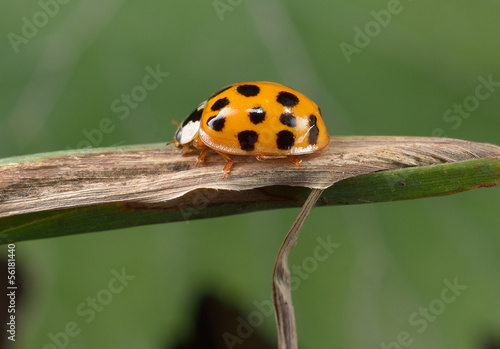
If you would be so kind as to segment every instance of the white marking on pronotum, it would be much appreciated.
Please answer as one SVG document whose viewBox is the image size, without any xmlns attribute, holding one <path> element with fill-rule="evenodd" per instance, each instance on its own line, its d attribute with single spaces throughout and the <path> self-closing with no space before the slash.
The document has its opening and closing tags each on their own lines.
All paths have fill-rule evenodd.
<svg viewBox="0 0 500 349">
<path fill-rule="evenodd" d="M 207 101 L 204 101 L 197 107 L 196 112 L 199 112 L 200 117 L 194 120 L 189 120 L 186 124 L 186 121 L 190 118 L 192 114 L 188 116 L 188 118 L 181 125 L 177 131 L 175 137 L 177 141 L 181 144 L 185 144 L 189 143 L 195 139 L 198 133 L 200 127 L 201 119 L 201 112 L 205 108 Z"/>
</svg>

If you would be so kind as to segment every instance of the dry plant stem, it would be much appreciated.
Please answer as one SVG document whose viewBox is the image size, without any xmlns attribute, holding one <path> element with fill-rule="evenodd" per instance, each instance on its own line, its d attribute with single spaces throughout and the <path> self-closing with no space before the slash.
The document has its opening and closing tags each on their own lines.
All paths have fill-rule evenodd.
<svg viewBox="0 0 500 349">
<path fill-rule="evenodd" d="M 281 185 L 324 189 L 341 180 L 365 174 L 388 170 L 435 165 L 488 157 L 500 159 L 500 149 L 497 145 L 442 138 L 400 137 L 332 137 L 329 145 L 321 151 L 313 154 L 301 156 L 302 163 L 300 168 L 290 163 L 288 159 L 277 159 L 261 162 L 252 157 L 236 157 L 227 179 L 222 178 L 222 170 L 227 162 L 215 152 L 209 152 L 202 165 L 195 167 L 198 152 L 190 152 L 184 157 L 178 149 L 168 148 L 161 144 L 97 149 L 40 154 L 0 160 L 0 218 L 29 213 L 117 203 L 154 209 L 166 209 L 175 201 L 198 189 L 227 190 L 239 197 L 238 191 Z M 214 194 L 210 199 L 210 204 L 219 199 L 228 200 Z"/>
<path fill-rule="evenodd" d="M 298 347 L 294 310 L 292 302 L 290 272 L 288 266 L 288 258 L 298 238 L 305 221 L 311 210 L 323 192 L 323 189 L 312 189 L 312 190 L 301 209 L 291 228 L 286 236 L 278 253 L 273 272 L 272 283 L 273 304 L 274 304 L 277 326 L 279 349 L 297 349 Z"/>
<path fill-rule="evenodd" d="M 221 178 L 226 160 L 214 152 L 209 151 L 202 165 L 194 166 L 199 152 L 191 151 L 182 157 L 182 151 L 159 144 L 65 151 L 0 159 L 0 244 L 142 225 L 182 221 L 286 207 L 300 207 L 311 188 L 325 189 L 319 204 L 324 206 L 393 201 L 452 194 L 474 189 L 500 185 L 500 146 L 454 139 L 411 137 L 332 137 L 329 146 L 317 153 L 301 156 L 301 167 L 294 165 L 287 158 L 259 161 L 252 157 L 236 157 L 227 179 Z"/>
</svg>

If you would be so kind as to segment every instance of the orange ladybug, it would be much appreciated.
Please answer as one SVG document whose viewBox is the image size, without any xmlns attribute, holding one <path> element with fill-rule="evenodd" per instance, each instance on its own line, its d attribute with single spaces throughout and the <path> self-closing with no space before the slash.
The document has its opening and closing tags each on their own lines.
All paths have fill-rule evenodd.
<svg viewBox="0 0 500 349">
<path fill-rule="evenodd" d="M 197 165 L 203 161 L 208 150 L 213 149 L 224 158 L 227 162 L 223 170 L 225 179 L 229 172 L 233 162 L 231 155 L 255 156 L 259 160 L 277 157 L 288 157 L 291 161 L 300 166 L 301 161 L 293 156 L 316 152 L 327 146 L 329 142 L 329 136 L 321 116 L 320 110 L 316 104 L 302 94 L 288 87 L 273 82 L 244 82 L 227 86 L 216 92 L 203 102 L 178 126 L 173 143 L 179 148 L 184 148 L 184 155 L 191 144 L 202 151 L 198 158 Z"/>
</svg>

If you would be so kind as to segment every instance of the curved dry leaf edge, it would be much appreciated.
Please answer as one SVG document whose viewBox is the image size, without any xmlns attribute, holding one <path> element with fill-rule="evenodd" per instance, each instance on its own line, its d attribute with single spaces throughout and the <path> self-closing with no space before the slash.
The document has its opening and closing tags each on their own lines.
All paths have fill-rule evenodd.
<svg viewBox="0 0 500 349">
<path fill-rule="evenodd" d="M 322 189 L 312 189 L 309 195 L 303 205 L 285 238 L 278 252 L 273 270 L 272 279 L 272 293 L 278 337 L 278 344 L 279 349 L 298 349 L 297 334 L 295 316 L 292 298 L 292 292 L 290 271 L 288 265 L 288 259 L 293 248 L 296 244 L 302 228 L 307 217 L 321 195 L 323 191 Z"/>
</svg>

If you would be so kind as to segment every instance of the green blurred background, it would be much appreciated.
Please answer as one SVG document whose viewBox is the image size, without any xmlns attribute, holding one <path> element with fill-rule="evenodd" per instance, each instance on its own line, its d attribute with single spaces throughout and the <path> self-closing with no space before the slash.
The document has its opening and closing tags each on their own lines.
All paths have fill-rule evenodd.
<svg viewBox="0 0 500 349">
<path fill-rule="evenodd" d="M 0 13 L 1 42 L 0 85 L 0 157 L 78 148 L 89 144 L 100 147 L 170 141 L 176 129 L 171 120 L 181 120 L 214 91 L 233 82 L 262 80 L 278 82 L 299 90 L 320 105 L 330 135 L 383 135 L 428 136 L 437 135 L 500 144 L 500 86 L 499 3 L 494 1 L 314 1 L 151 1 L 95 0 L 58 2 L 49 0 L 10 2 Z M 439 198 L 369 205 L 318 208 L 313 211 L 292 254 L 290 263 L 310 270 L 301 274 L 294 295 L 300 345 L 304 348 L 384 348 L 384 343 L 390 348 L 498 348 L 500 344 L 500 241 L 498 212 L 500 187 Z M 170 348 L 193 331 L 195 309 L 200 296 L 207 292 L 241 310 L 244 318 L 270 299 L 270 279 L 275 255 L 298 210 L 287 209 L 187 222 L 149 226 L 20 243 L 16 244 L 18 272 L 24 274 L 25 297 L 19 302 L 16 348 L 57 348 L 48 335 L 56 335 L 75 322 L 80 334 L 70 338 L 68 348 Z M 274 315 L 264 314 L 255 331 L 275 346 Z M 98 295 L 105 304 L 92 319 L 79 313 L 80 304 Z M 321 261 L 313 259 L 318 237 L 341 245 Z M 149 68 L 170 73 L 146 93 L 141 87 Z M 115 294 L 109 293 L 109 282 L 122 270 L 135 278 Z M 468 287 L 447 304 L 442 298 L 448 282 L 455 282 Z M 135 93 L 135 102 L 126 107 L 121 95 Z M 429 318 L 420 314 L 420 309 L 431 306 Z M 482 78 L 493 81 L 488 88 L 480 87 Z M 467 110 L 446 112 L 463 104 Z M 353 53 L 343 53 L 348 44 Z"/>
</svg>

